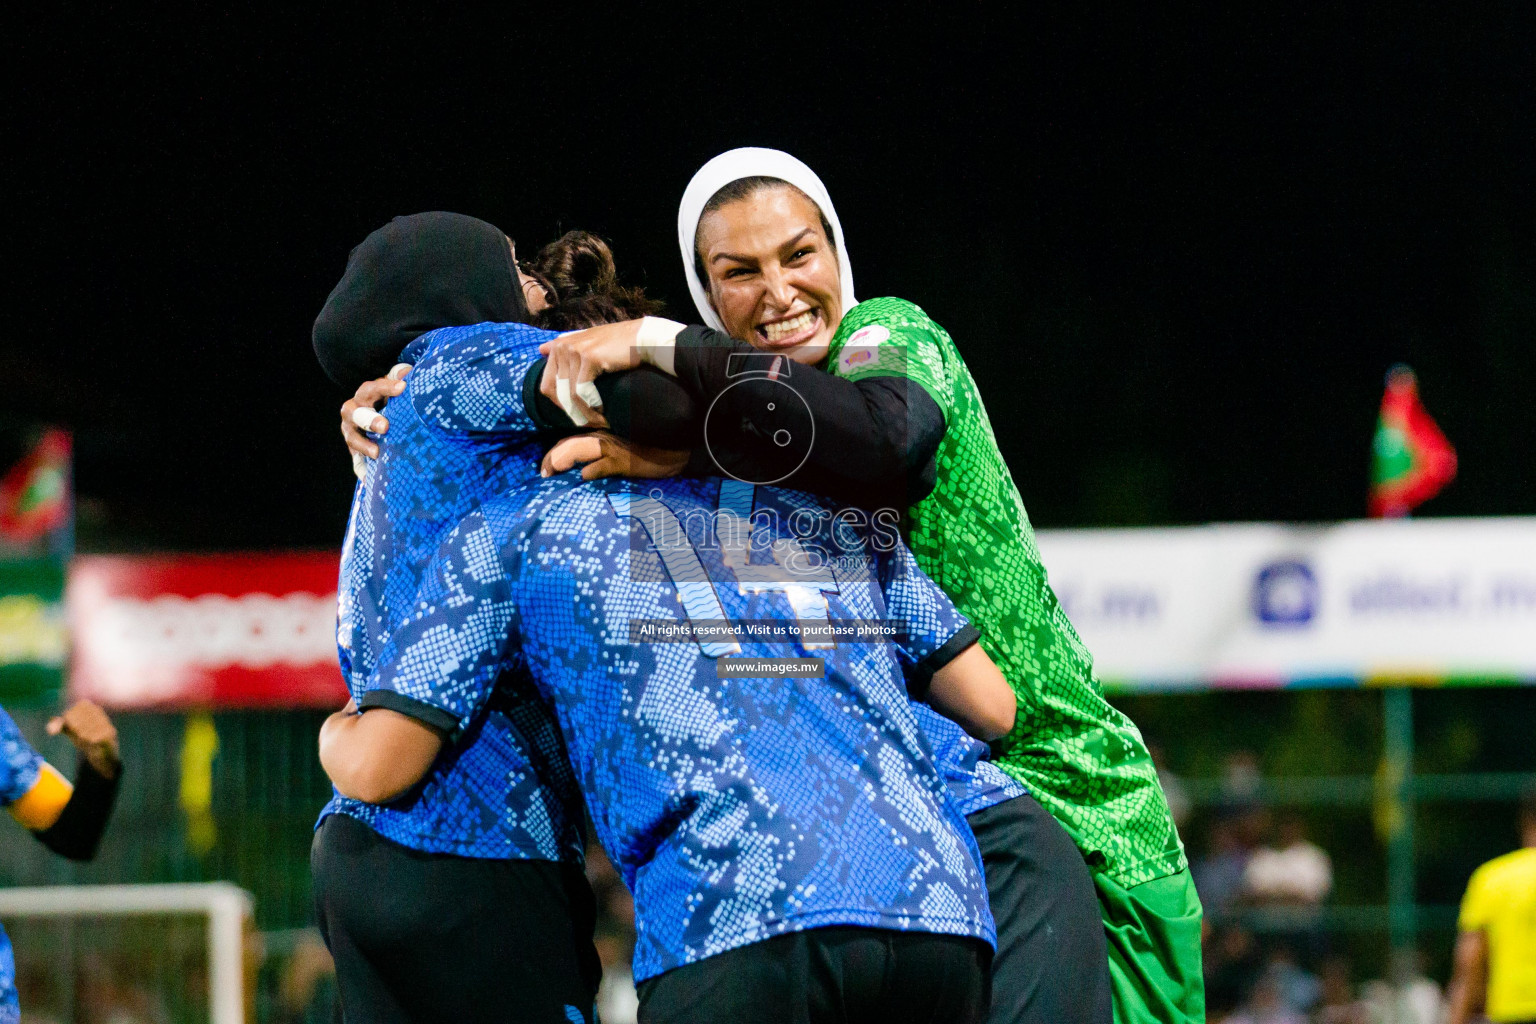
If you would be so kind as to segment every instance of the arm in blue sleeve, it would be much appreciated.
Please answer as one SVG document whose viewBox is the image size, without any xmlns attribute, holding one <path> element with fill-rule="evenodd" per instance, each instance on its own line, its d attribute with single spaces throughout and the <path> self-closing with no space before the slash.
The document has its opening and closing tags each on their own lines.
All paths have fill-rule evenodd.
<svg viewBox="0 0 1536 1024">
<path fill-rule="evenodd" d="M 435 331 L 424 337 L 426 344 L 409 378 L 406 393 L 423 419 L 446 433 L 504 440 L 513 436 L 575 431 L 575 426 L 560 408 L 538 392 L 545 361 L 537 347 L 552 334 L 519 324 L 493 324 Z M 611 429 L 618 434 L 655 447 L 689 449 L 700 442 L 702 417 L 694 401 L 675 379 L 648 367 L 600 377 L 596 382 Z"/>
<path fill-rule="evenodd" d="M 777 468 L 784 458 L 784 449 L 774 437 L 813 438 L 805 466 L 784 484 L 851 501 L 869 495 L 870 489 L 903 494 L 906 503 L 919 500 L 933 490 L 935 457 L 947 427 L 942 409 L 915 380 L 897 375 L 851 380 L 756 349 L 715 330 L 694 326 L 679 333 L 674 359 L 678 380 L 703 409 L 719 403 L 709 415 L 710 447 L 734 464 L 720 467 L 746 479 L 779 479 L 788 467 Z M 781 401 L 785 384 L 804 401 Z"/>
<path fill-rule="evenodd" d="M 404 394 L 425 422 L 448 434 L 497 440 L 536 433 L 539 428 L 526 407 L 523 388 L 528 369 L 541 359 L 537 346 L 552 335 L 521 324 L 484 324 L 471 327 L 449 328 L 431 332 L 413 344 L 425 344 L 414 363 Z"/>
<path fill-rule="evenodd" d="M 492 528 L 478 512 L 466 517 L 442 544 L 428 569 L 412 615 L 393 631 L 358 703 L 359 708 L 388 708 L 451 734 L 469 722 L 486 704 L 500 676 L 514 656 L 508 637 L 516 628 L 516 609 L 498 559 L 500 546 Z"/>
</svg>

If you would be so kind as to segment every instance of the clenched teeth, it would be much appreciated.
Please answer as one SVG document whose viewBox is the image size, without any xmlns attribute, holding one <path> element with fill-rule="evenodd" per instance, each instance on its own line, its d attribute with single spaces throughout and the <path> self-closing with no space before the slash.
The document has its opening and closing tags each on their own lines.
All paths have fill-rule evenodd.
<svg viewBox="0 0 1536 1024">
<path fill-rule="evenodd" d="M 816 320 L 816 310 L 811 310 L 791 319 L 761 326 L 766 338 L 770 342 L 775 342 L 799 332 L 810 326 Z"/>
</svg>

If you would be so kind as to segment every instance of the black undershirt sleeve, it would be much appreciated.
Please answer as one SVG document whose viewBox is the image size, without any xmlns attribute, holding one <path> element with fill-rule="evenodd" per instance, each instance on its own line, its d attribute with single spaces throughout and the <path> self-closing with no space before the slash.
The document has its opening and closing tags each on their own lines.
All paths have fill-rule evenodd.
<svg viewBox="0 0 1536 1024">
<path fill-rule="evenodd" d="M 909 698 L 926 702 L 934 675 L 980 639 L 980 630 L 968 622 L 954 636 L 916 665 L 907 675 L 906 681 Z"/>
<path fill-rule="evenodd" d="M 377 708 L 391 710 L 421 722 L 445 734 L 452 735 L 456 732 L 460 724 L 458 717 L 439 707 L 389 690 L 375 689 L 366 691 L 358 703 L 359 711 Z"/>
<path fill-rule="evenodd" d="M 604 403 L 603 412 L 613 433 L 649 446 L 674 450 L 689 450 L 700 444 L 702 416 L 692 396 L 670 375 L 648 366 L 598 377 L 595 382 Z M 524 380 L 523 393 L 525 408 L 541 432 L 571 434 L 587 428 L 577 428 L 560 406 L 542 394 L 538 388 L 547 360 L 541 359 L 533 364 Z"/>
<path fill-rule="evenodd" d="M 116 775 L 109 778 L 99 773 L 83 756 L 79 761 L 73 791 L 58 819 L 48 829 L 32 833 L 49 849 L 71 860 L 88 861 L 94 856 L 114 806 L 122 773 L 121 765 Z"/>
<path fill-rule="evenodd" d="M 946 427 L 942 410 L 916 381 L 897 376 L 850 380 L 764 352 L 708 328 L 693 326 L 679 333 L 674 357 L 677 379 L 700 407 L 708 410 L 707 451 L 690 463 L 690 470 L 707 474 L 725 472 L 746 479 L 779 482 L 867 506 L 895 501 L 904 506 L 931 493 L 936 477 L 935 456 Z M 785 384 L 800 400 L 786 400 Z M 778 377 L 769 377 L 777 363 Z"/>
</svg>

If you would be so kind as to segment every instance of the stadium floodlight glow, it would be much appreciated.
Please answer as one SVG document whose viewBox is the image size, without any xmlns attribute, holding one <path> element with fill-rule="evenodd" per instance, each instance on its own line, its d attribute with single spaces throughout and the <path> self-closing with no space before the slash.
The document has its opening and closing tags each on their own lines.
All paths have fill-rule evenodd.
<svg viewBox="0 0 1536 1024">
<path fill-rule="evenodd" d="M 172 884 L 73 885 L 0 889 L 0 919 L 27 917 L 111 917 L 144 914 L 206 914 L 209 969 L 209 1017 L 211 1024 L 244 1024 L 243 935 L 245 920 L 252 915 L 253 903 L 250 893 L 228 882 Z"/>
</svg>

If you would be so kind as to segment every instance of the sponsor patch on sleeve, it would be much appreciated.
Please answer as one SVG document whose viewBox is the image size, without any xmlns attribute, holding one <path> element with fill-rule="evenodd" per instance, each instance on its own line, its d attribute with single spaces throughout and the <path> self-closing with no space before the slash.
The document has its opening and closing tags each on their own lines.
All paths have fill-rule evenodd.
<svg viewBox="0 0 1536 1024">
<path fill-rule="evenodd" d="M 875 347 L 888 340 L 890 336 L 889 330 L 881 324 L 872 324 L 862 328 L 854 333 L 847 342 L 848 347 L 861 346 Z"/>
<path fill-rule="evenodd" d="M 874 362 L 878 354 L 874 347 L 851 347 L 845 347 L 839 358 L 839 366 L 842 371 L 846 372 Z"/>
</svg>

